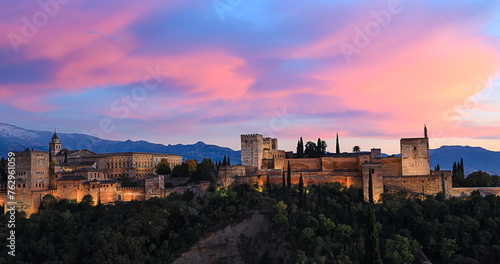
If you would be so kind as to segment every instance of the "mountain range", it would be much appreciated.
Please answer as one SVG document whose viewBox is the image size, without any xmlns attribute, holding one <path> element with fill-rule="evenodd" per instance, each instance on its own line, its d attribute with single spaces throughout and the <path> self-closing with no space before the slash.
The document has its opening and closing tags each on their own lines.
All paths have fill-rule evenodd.
<svg viewBox="0 0 500 264">
<path fill-rule="evenodd" d="M 200 162 L 204 157 L 208 157 L 214 160 L 222 160 L 225 155 L 231 158 L 231 164 L 236 164 L 241 163 L 241 151 L 236 151 L 229 148 L 206 144 L 200 141 L 194 144 L 182 145 L 184 144 L 167 145 L 152 143 L 145 141 L 134 141 L 130 140 L 122 141 L 107 140 L 83 134 L 71 133 L 57 133 L 62 144 L 63 148 L 74 149 L 88 149 L 97 153 L 130 152 L 169 153 L 180 155 L 185 159 L 196 159 Z M 481 170 L 486 171 L 491 174 L 500 174 L 500 152 L 492 151 L 480 147 L 460 146 L 442 146 L 439 148 L 429 150 L 430 160 L 432 170 L 439 163 L 441 170 L 451 170 L 453 163 L 459 161 L 463 157 L 466 175 L 472 171 Z M 0 123 L 0 156 L 6 156 L 8 151 L 17 151 L 29 148 L 46 151 L 48 150 L 48 144 L 54 132 L 32 130 L 21 128 L 10 124 Z"/>
<path fill-rule="evenodd" d="M 163 153 L 169 153 L 183 156 L 184 160 L 191 159 L 196 159 L 200 161 L 205 157 L 209 157 L 214 161 L 218 160 L 222 161 L 224 156 L 229 156 L 232 165 L 241 163 L 241 152 L 233 150 L 229 148 L 206 144 L 200 141 L 194 144 L 182 145 L 184 144 L 167 145 L 152 143 L 145 141 L 134 141 L 130 140 L 122 141 L 107 140 L 83 134 L 71 133 L 61 133 L 57 133 L 63 148 L 74 149 L 88 149 L 97 153 L 134 152 Z M 18 127 L 10 124 L 0 123 L 0 156 L 6 156 L 9 151 L 19 151 L 28 148 L 32 148 L 36 150 L 48 151 L 49 142 L 55 132 L 31 130 Z"/>
</svg>

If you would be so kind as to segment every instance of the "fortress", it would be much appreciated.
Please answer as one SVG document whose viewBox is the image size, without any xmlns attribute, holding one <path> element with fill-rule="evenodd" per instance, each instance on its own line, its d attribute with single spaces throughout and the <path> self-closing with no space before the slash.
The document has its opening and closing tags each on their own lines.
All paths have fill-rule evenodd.
<svg viewBox="0 0 500 264">
<path fill-rule="evenodd" d="M 452 188 L 452 172 L 447 170 L 430 171 L 429 152 L 429 140 L 426 127 L 424 130 L 424 138 L 401 138 L 400 143 L 401 156 L 382 157 L 381 149 L 375 148 L 369 152 L 349 153 L 328 153 L 320 157 L 314 158 L 300 157 L 295 153 L 278 149 L 278 139 L 266 137 L 259 134 L 251 134 L 241 135 L 241 156 L 242 164 L 238 166 L 223 167 L 219 168 L 219 177 L 222 184 L 227 185 L 240 182 L 255 183 L 263 186 L 269 177 L 270 183 L 282 184 L 283 170 L 287 171 L 290 165 L 292 180 L 292 184 L 298 184 L 300 175 L 303 175 L 304 185 L 311 185 L 326 182 L 337 182 L 346 187 L 352 186 L 363 190 L 365 199 L 368 200 L 369 186 L 369 177 L 372 176 L 372 188 L 374 197 L 377 201 L 384 190 L 399 191 L 425 195 L 434 195 L 440 192 L 444 193 L 446 197 L 467 195 L 474 190 L 479 190 L 484 194 L 491 193 L 500 194 L 500 188 L 460 188 L 460 190 Z"/>
<path fill-rule="evenodd" d="M 366 201 L 369 194 L 369 178 L 372 177 L 372 190 L 376 201 L 384 191 L 406 191 L 410 193 L 426 195 L 434 195 L 441 192 L 447 197 L 468 195 L 473 191 L 480 191 L 483 195 L 490 194 L 500 195 L 500 187 L 482 188 L 452 188 L 452 176 L 449 170 L 431 171 L 429 159 L 429 141 L 425 127 L 423 138 L 401 138 L 400 143 L 401 156 L 382 157 L 382 149 L 374 148 L 369 152 L 347 153 L 327 153 L 320 157 L 301 157 L 296 153 L 278 150 L 278 140 L 258 134 L 241 135 L 241 165 L 218 167 L 218 181 L 224 188 L 232 184 L 245 183 L 264 185 L 269 177 L 270 183 L 281 184 L 284 171 L 291 169 L 292 184 L 298 184 L 301 174 L 305 185 L 310 185 L 331 182 L 339 182 L 342 186 L 362 189 Z M 16 209 L 30 214 L 37 212 L 44 196 L 51 193 L 57 200 L 66 199 L 80 202 L 85 195 L 92 195 L 94 202 L 109 203 L 117 201 L 145 200 L 155 197 L 165 197 L 174 192 L 183 193 L 190 190 L 197 196 L 202 196 L 210 184 L 207 182 L 168 189 L 164 188 L 165 176 L 154 173 L 156 165 L 166 159 L 172 167 L 182 163 L 182 156 L 170 154 L 131 152 L 97 154 L 88 150 L 71 150 L 63 148 L 55 131 L 47 151 L 27 150 L 14 152 L 16 160 L 16 182 L 15 195 Z M 141 183 L 136 187 L 122 187 L 122 182 L 116 179 L 124 176 Z M 6 210 L 7 183 L 0 183 L 0 203 Z"/>
<path fill-rule="evenodd" d="M 97 154 L 88 150 L 70 150 L 63 147 L 55 131 L 49 146 L 49 151 L 36 151 L 28 149 L 21 151 L 14 152 L 16 161 L 15 194 L 17 204 L 16 208 L 29 214 L 37 212 L 42 200 L 45 195 L 50 194 L 59 200 L 66 199 L 80 202 L 85 195 L 91 195 L 94 202 L 108 203 L 117 201 L 146 200 L 152 197 L 165 197 L 174 192 L 182 193 L 189 190 L 193 191 L 197 195 L 202 195 L 210 183 L 204 181 L 199 184 L 168 189 L 164 188 L 165 175 L 156 175 L 155 166 L 163 160 L 167 160 L 171 168 L 182 163 L 182 156 L 171 154 L 131 152 Z M 123 176 L 136 180 L 140 184 L 136 187 L 123 187 L 117 179 Z M 7 183 L 0 183 L 0 204 L 6 209 L 5 203 L 7 192 Z"/>
</svg>

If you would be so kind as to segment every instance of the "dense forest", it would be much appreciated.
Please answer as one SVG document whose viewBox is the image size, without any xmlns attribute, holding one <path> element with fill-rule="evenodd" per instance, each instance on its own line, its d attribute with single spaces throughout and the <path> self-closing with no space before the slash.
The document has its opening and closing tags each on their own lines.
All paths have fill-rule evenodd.
<svg viewBox="0 0 500 264">
<path fill-rule="evenodd" d="M 251 215 L 256 209 L 266 213 L 274 224 L 276 232 L 286 241 L 287 252 L 281 258 L 286 263 L 362 263 L 367 248 L 368 226 L 372 205 L 363 201 L 362 191 L 352 188 L 343 188 L 337 182 L 318 186 L 303 187 L 299 185 L 284 189 L 281 184 L 264 186 L 239 185 L 226 189 L 214 189 L 203 197 L 196 197 L 191 193 L 173 194 L 166 198 L 155 198 L 145 201 L 119 202 L 107 205 L 97 204 L 88 196 L 80 203 L 73 203 L 67 200 L 57 201 L 52 197 L 46 196 L 39 212 L 27 218 L 18 213 L 16 223 L 16 257 L 9 257 L 5 245 L 0 248 L 0 263 L 171 263 L 207 233 L 218 230 L 231 223 L 238 222 Z M 491 196 L 481 197 L 477 192 L 467 198 L 456 198 L 445 200 L 443 195 L 420 197 L 401 192 L 384 194 L 380 203 L 374 205 L 375 221 L 372 229 L 376 231 L 378 245 L 372 245 L 384 263 L 420 263 L 428 259 L 433 263 L 500 263 L 500 197 Z M 0 240 L 6 241 L 8 215 L 0 215 Z M 264 257 L 259 263 L 272 263 Z"/>
</svg>

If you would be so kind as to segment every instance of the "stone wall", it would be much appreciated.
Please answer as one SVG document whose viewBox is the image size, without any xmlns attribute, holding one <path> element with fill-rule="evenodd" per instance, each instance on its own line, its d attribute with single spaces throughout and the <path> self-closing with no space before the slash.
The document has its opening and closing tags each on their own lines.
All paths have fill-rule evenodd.
<svg viewBox="0 0 500 264">
<path fill-rule="evenodd" d="M 402 176 L 413 175 L 430 175 L 429 152 L 429 145 L 428 138 L 403 138 L 400 142 L 401 149 L 402 169 Z"/>
<path fill-rule="evenodd" d="M 285 159 L 284 163 L 285 170 L 289 169 L 288 168 L 288 163 L 290 163 L 291 169 L 291 170 L 295 171 L 296 170 L 304 170 L 302 171 L 311 170 L 321 170 L 321 159 L 319 158 L 303 158 L 299 159 Z"/>
<path fill-rule="evenodd" d="M 386 157 L 382 158 L 373 158 L 372 161 L 382 163 L 382 172 L 384 176 L 400 176 L 402 175 L 401 168 L 401 157 Z"/>
<path fill-rule="evenodd" d="M 451 189 L 451 172 L 447 171 L 441 171 L 441 175 L 403 176 L 405 177 L 389 176 L 384 176 L 384 184 L 386 189 L 394 191 L 406 191 L 419 194 L 430 195 L 434 195 L 440 192 L 446 191 L 447 196 Z"/>
</svg>

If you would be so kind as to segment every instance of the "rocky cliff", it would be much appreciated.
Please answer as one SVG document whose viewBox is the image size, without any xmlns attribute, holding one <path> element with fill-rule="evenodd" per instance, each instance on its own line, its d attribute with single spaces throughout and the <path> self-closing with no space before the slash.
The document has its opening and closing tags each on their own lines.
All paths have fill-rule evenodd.
<svg viewBox="0 0 500 264">
<path fill-rule="evenodd" d="M 272 228 L 271 223 L 264 214 L 256 213 L 237 224 L 228 225 L 223 229 L 213 233 L 210 233 L 174 262 L 174 264 L 188 263 L 192 264 L 221 263 L 284 263 L 285 247 L 282 241 L 280 241 L 277 235 Z"/>
</svg>

